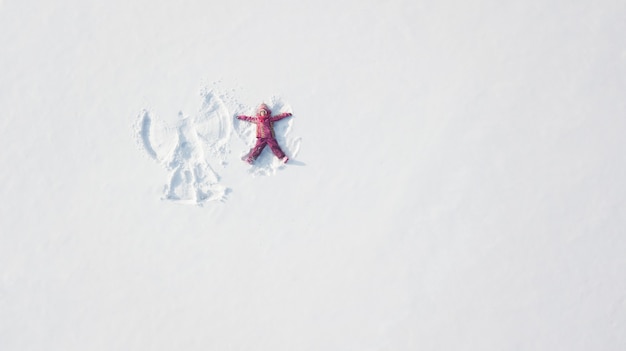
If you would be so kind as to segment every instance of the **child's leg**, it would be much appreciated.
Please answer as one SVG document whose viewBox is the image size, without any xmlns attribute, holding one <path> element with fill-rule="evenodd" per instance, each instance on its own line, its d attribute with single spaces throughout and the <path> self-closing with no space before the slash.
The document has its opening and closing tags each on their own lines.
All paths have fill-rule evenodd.
<svg viewBox="0 0 626 351">
<path fill-rule="evenodd" d="M 283 159 L 285 157 L 285 153 L 282 150 L 278 144 L 277 140 L 275 138 L 271 138 L 267 140 L 267 141 L 272 151 L 279 159 Z"/>
<path fill-rule="evenodd" d="M 257 141 L 255 145 L 250 151 L 246 159 L 247 162 L 251 163 L 255 161 L 261 153 L 262 152 L 264 147 L 266 146 L 267 142 L 265 139 L 261 138 L 257 138 Z"/>
</svg>

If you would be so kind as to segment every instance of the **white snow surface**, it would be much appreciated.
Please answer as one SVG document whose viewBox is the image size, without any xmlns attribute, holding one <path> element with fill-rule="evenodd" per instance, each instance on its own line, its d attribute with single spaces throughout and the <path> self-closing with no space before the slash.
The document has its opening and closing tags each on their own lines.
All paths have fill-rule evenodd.
<svg viewBox="0 0 626 351">
<path fill-rule="evenodd" d="M 0 350 L 408 350 L 626 350 L 626 4 L 623 0 L 539 1 L 304 0 L 160 1 L 0 0 L 0 265 Z M 253 167 L 239 160 L 254 141 L 254 126 L 234 119 L 237 114 L 250 114 L 263 100 L 277 112 L 292 112 L 294 116 L 276 123 L 277 138 L 294 162 L 283 165 L 267 150 Z"/>
</svg>

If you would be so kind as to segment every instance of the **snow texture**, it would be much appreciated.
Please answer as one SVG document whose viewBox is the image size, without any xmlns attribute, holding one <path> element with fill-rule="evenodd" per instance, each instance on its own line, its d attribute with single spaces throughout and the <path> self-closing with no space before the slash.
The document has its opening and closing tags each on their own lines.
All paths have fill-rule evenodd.
<svg viewBox="0 0 626 351">
<path fill-rule="evenodd" d="M 211 201 L 224 201 L 228 190 L 220 181 L 220 176 L 214 169 L 215 164 L 222 166 L 226 164 L 227 157 L 230 152 L 229 143 L 232 128 L 229 114 L 220 98 L 211 91 L 204 91 L 202 95 L 202 106 L 196 115 L 192 117 L 179 113 L 177 122 L 174 128 L 165 125 L 157 120 L 146 110 L 142 111 L 134 127 L 136 137 L 140 146 L 149 157 L 165 167 L 169 174 L 169 180 L 164 189 L 163 199 L 186 204 L 201 205 Z M 168 151 L 165 145 L 171 145 Z M 168 141 L 174 139 L 173 143 Z"/>
<path fill-rule="evenodd" d="M 137 0 L 0 0 L 0 351 L 220 350 L 231 351 L 387 351 L 444 350 L 626 351 L 626 1 L 622 0 L 447 0 L 159 1 Z M 254 143 L 254 126 L 235 119 L 236 114 L 251 114 L 263 100 L 277 113 L 289 111 L 294 116 L 275 123 L 277 140 L 292 159 L 282 166 L 268 149 L 252 167 L 240 159 Z"/>
</svg>

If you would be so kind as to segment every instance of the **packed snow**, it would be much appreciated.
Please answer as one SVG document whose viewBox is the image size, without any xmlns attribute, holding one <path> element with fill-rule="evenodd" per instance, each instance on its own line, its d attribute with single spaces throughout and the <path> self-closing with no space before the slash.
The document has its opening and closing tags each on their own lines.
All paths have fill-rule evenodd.
<svg viewBox="0 0 626 351">
<path fill-rule="evenodd" d="M 168 126 L 154 117 L 148 110 L 142 111 L 135 126 L 135 133 L 139 143 L 148 156 L 159 163 L 170 173 L 168 183 L 165 187 L 163 197 L 165 199 L 183 203 L 199 205 L 209 201 L 224 200 L 227 190 L 225 186 L 221 184 L 219 175 L 214 169 L 215 163 L 224 164 L 229 151 L 228 142 L 230 138 L 232 128 L 229 114 L 224 105 L 214 94 L 208 92 L 203 95 L 202 107 L 197 116 L 193 117 L 179 113 L 177 122 L 175 127 Z M 214 162 L 213 166 L 208 162 L 209 157 Z"/>
<path fill-rule="evenodd" d="M 626 2 L 621 0 L 543 1 L 376 0 L 256 1 L 0 0 L 0 197 L 0 346 L 0 350 L 394 350 L 626 350 L 626 139 Z M 275 123 L 276 138 L 291 160 L 284 165 L 267 149 L 253 166 L 241 160 L 255 142 L 255 126 L 235 117 L 250 114 L 264 101 L 274 113 L 291 112 L 293 116 Z"/>
</svg>

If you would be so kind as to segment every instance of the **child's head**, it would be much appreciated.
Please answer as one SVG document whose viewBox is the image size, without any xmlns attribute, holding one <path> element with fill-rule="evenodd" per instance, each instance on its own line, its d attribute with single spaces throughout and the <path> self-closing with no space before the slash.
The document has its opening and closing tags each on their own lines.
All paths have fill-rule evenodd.
<svg viewBox="0 0 626 351">
<path fill-rule="evenodd" d="M 257 109 L 257 114 L 260 116 L 266 116 L 270 115 L 271 112 L 268 106 L 264 103 L 262 103 Z"/>
</svg>

